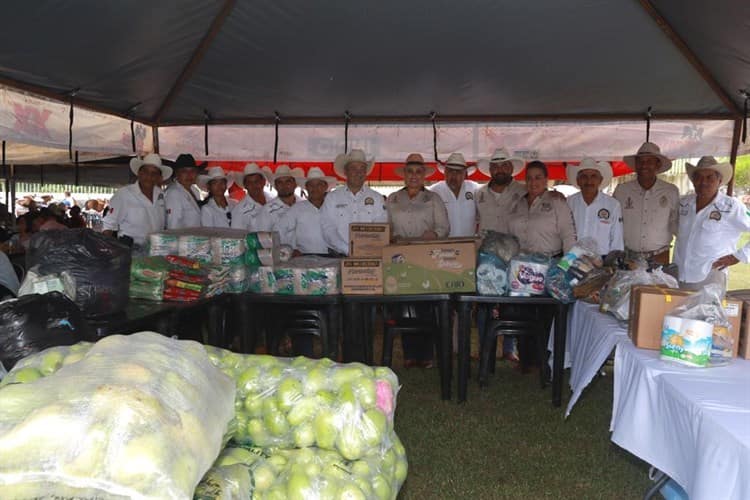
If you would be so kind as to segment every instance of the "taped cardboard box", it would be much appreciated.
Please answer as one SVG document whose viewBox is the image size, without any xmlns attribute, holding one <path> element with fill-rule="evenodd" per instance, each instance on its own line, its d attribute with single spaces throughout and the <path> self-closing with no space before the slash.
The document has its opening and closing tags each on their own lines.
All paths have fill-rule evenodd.
<svg viewBox="0 0 750 500">
<path fill-rule="evenodd" d="M 349 227 L 349 257 L 361 257 L 380 258 L 382 253 L 382 249 L 390 243 L 390 225 L 387 223 L 351 223 Z"/>
<path fill-rule="evenodd" d="M 464 238 L 449 238 L 444 240 L 424 241 L 412 241 L 384 247 L 382 252 L 383 266 L 384 294 L 389 295 L 472 292 L 476 292 L 476 278 L 475 274 L 477 247 L 477 240 Z"/>
<path fill-rule="evenodd" d="M 341 263 L 342 293 L 346 295 L 381 295 L 383 292 L 383 271 L 382 260 L 379 258 L 344 258 Z"/>
<path fill-rule="evenodd" d="M 733 300 L 737 300 L 742 302 L 741 321 L 741 325 L 739 331 L 738 354 L 741 357 L 745 359 L 750 359 L 750 289 L 727 292 L 727 297 Z"/>
<path fill-rule="evenodd" d="M 631 288 L 630 316 L 628 333 L 634 345 L 640 348 L 657 350 L 661 349 L 661 336 L 664 318 L 671 310 L 680 305 L 694 292 L 689 291 L 649 285 L 636 285 Z M 723 306 L 731 325 L 730 333 L 734 339 L 734 348 L 733 355 L 737 357 L 739 346 L 739 337 L 742 308 L 742 302 L 729 297 L 724 302 Z"/>
</svg>

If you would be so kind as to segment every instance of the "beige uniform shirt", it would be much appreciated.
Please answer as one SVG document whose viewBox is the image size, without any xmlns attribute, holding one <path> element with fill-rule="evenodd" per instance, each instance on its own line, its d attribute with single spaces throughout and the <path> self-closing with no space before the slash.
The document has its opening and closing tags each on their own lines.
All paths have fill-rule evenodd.
<svg viewBox="0 0 750 500">
<path fill-rule="evenodd" d="M 568 251 L 577 241 L 576 231 L 572 213 L 566 201 L 553 195 L 548 191 L 536 198 L 529 208 L 526 195 L 520 198 L 510 211 L 509 232 L 518 238 L 522 251 L 544 253 L 551 256 Z"/>
<path fill-rule="evenodd" d="M 625 248 L 635 252 L 653 252 L 667 249 L 677 231 L 679 203 L 679 192 L 677 187 L 658 178 L 650 190 L 644 190 L 635 180 L 617 186 L 613 195 L 621 204 L 622 210 Z"/>
<path fill-rule="evenodd" d="M 526 194 L 526 189 L 524 184 L 513 180 L 501 193 L 496 193 L 489 188 L 489 184 L 483 186 L 475 192 L 475 196 L 478 216 L 478 228 L 480 232 L 490 230 L 502 233 L 509 233 L 509 212 L 517 201 Z"/>
<path fill-rule="evenodd" d="M 439 238 L 447 237 L 450 231 L 449 219 L 444 203 L 438 194 L 424 189 L 413 198 L 410 198 L 405 188 L 393 193 L 387 198 L 386 207 L 393 237 L 410 238 L 419 238 L 427 231 L 434 231 Z"/>
</svg>

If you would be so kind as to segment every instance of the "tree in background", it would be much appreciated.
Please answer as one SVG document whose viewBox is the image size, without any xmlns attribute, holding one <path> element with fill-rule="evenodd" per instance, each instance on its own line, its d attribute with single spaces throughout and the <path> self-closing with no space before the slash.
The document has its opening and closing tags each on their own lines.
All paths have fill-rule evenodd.
<svg viewBox="0 0 750 500">
<path fill-rule="evenodd" d="M 738 157 L 736 161 L 734 183 L 736 194 L 750 193 L 750 155 L 744 155 Z"/>
</svg>

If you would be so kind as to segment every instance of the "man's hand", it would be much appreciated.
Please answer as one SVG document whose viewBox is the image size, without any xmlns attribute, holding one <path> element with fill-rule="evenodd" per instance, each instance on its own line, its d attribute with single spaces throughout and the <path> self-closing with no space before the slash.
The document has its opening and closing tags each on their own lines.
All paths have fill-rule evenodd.
<svg viewBox="0 0 750 500">
<path fill-rule="evenodd" d="M 737 264 L 740 261 L 733 255 L 729 254 L 721 257 L 712 264 L 712 268 L 722 270 L 730 266 Z"/>
</svg>

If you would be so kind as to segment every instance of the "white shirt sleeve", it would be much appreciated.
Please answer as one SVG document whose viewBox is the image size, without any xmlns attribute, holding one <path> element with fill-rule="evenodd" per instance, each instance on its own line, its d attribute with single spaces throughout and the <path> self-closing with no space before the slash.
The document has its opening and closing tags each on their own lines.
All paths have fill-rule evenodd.
<svg viewBox="0 0 750 500">
<path fill-rule="evenodd" d="M 614 204 L 613 217 L 614 223 L 612 226 L 610 236 L 610 251 L 624 251 L 623 223 L 622 218 L 622 209 L 619 201 L 613 198 Z"/>
<path fill-rule="evenodd" d="M 323 233 L 323 238 L 330 248 L 340 253 L 348 255 L 348 241 L 343 239 L 339 231 L 335 209 L 335 191 L 327 195 L 321 208 L 321 226 Z"/>
<path fill-rule="evenodd" d="M 112 197 L 109 203 L 110 209 L 102 221 L 104 230 L 114 231 L 118 231 L 124 214 L 125 204 L 123 198 L 122 190 L 127 188 L 123 188 L 117 191 Z"/>
</svg>

